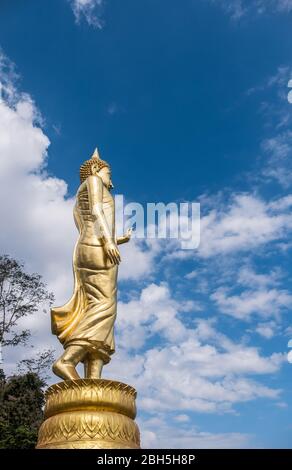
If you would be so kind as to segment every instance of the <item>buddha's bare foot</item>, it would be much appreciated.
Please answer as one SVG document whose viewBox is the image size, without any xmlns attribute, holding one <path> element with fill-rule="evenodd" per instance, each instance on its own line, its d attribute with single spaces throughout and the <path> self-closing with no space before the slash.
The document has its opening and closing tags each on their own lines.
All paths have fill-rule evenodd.
<svg viewBox="0 0 292 470">
<path fill-rule="evenodd" d="M 80 377 L 72 363 L 67 362 L 63 361 L 60 357 L 53 365 L 52 369 L 55 375 L 59 377 L 64 380 L 73 380 L 80 379 Z"/>
<path fill-rule="evenodd" d="M 73 345 L 66 348 L 63 354 L 53 365 L 53 371 L 56 375 L 64 380 L 72 380 L 81 379 L 75 368 L 82 359 L 85 353 L 83 347 Z"/>
</svg>

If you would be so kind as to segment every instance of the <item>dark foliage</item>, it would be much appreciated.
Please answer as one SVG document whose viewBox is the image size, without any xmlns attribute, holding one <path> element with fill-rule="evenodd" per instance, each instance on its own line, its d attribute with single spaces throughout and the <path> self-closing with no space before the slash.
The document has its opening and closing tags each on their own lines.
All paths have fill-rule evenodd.
<svg viewBox="0 0 292 470">
<path fill-rule="evenodd" d="M 44 394 L 43 389 L 45 382 L 35 373 L 29 372 L 23 375 L 13 376 L 6 379 L 2 371 L 0 379 L 0 448 L 21 449 L 28 449 L 36 446 L 38 430 L 43 418 Z"/>
</svg>

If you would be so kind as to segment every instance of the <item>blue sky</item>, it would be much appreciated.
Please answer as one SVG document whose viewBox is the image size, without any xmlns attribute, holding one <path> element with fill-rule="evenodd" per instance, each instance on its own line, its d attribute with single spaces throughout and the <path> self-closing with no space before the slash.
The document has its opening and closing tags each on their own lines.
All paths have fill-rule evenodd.
<svg viewBox="0 0 292 470">
<path fill-rule="evenodd" d="M 291 313 L 291 183 L 292 105 L 287 101 L 288 82 L 292 77 L 291 34 L 292 2 L 279 0 L 259 1 L 197 0 L 139 1 L 53 0 L 1 1 L 0 12 L 0 81 L 3 95 L 0 104 L 0 157 L 2 206 L 0 216 L 7 221 L 1 235 L 1 250 L 25 261 L 28 269 L 40 271 L 54 292 L 58 303 L 66 302 L 72 289 L 71 266 L 72 248 L 76 238 L 72 218 L 72 207 L 79 182 L 78 169 L 97 144 L 103 158 L 111 163 L 116 193 L 125 195 L 128 201 L 146 202 L 201 201 L 201 247 L 183 252 L 177 243 L 158 240 L 134 241 L 121 249 L 123 261 L 120 272 L 116 354 L 103 375 L 133 384 L 139 392 L 139 422 L 145 447 L 291 447 L 291 365 L 287 360 L 287 343 L 292 336 Z M 32 328 L 35 347 L 58 347 L 56 338 L 49 336 L 49 316 L 40 314 L 24 324 Z M 12 371 L 20 352 L 14 350 L 4 353 L 7 369 Z"/>
</svg>

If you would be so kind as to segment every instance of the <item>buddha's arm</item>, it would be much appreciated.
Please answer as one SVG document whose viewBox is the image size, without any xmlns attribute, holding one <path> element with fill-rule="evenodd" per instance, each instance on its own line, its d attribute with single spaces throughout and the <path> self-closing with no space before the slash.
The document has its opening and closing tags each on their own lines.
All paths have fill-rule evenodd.
<svg viewBox="0 0 292 470">
<path fill-rule="evenodd" d="M 75 207 L 73 214 L 74 220 L 74 221 L 79 233 L 81 233 L 82 227 L 82 222 L 80 216 L 78 212 Z"/>
<path fill-rule="evenodd" d="M 124 236 L 120 237 L 117 238 L 117 244 L 119 245 L 125 243 L 126 243 L 130 240 L 132 233 L 132 228 L 129 228 Z"/>
<path fill-rule="evenodd" d="M 123 237 L 118 237 L 117 240 L 117 245 L 119 245 L 125 243 L 129 241 L 129 240 L 130 239 L 125 236 L 121 236 Z"/>
<path fill-rule="evenodd" d="M 104 249 L 108 257 L 113 264 L 119 264 L 120 260 L 120 256 L 119 252 L 107 223 L 103 210 L 103 184 L 102 180 L 99 176 L 95 175 L 96 176 L 89 176 L 86 181 L 87 185 L 88 194 L 89 202 L 91 213 L 96 219 L 98 223 L 98 237 L 102 238 L 104 245 Z"/>
<path fill-rule="evenodd" d="M 89 176 L 86 181 L 87 185 L 89 204 L 91 213 L 96 219 L 98 223 L 98 229 L 99 231 L 98 236 L 102 238 L 104 242 L 112 240 L 112 235 L 108 226 L 103 210 L 103 182 L 99 176 Z"/>
</svg>

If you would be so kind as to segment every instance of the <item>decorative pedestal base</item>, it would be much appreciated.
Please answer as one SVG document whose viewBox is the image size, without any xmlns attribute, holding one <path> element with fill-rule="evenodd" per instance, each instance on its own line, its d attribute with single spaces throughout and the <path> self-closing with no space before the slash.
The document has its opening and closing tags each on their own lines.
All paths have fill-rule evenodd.
<svg viewBox="0 0 292 470">
<path fill-rule="evenodd" d="M 78 379 L 80 380 L 64 381 L 49 387 L 46 393 L 45 419 L 39 430 L 37 449 L 109 449 L 113 448 L 126 449 L 140 448 L 140 436 L 138 427 L 134 421 L 136 414 L 136 407 L 135 403 L 136 393 L 135 389 L 125 383 L 101 379 Z"/>
</svg>

